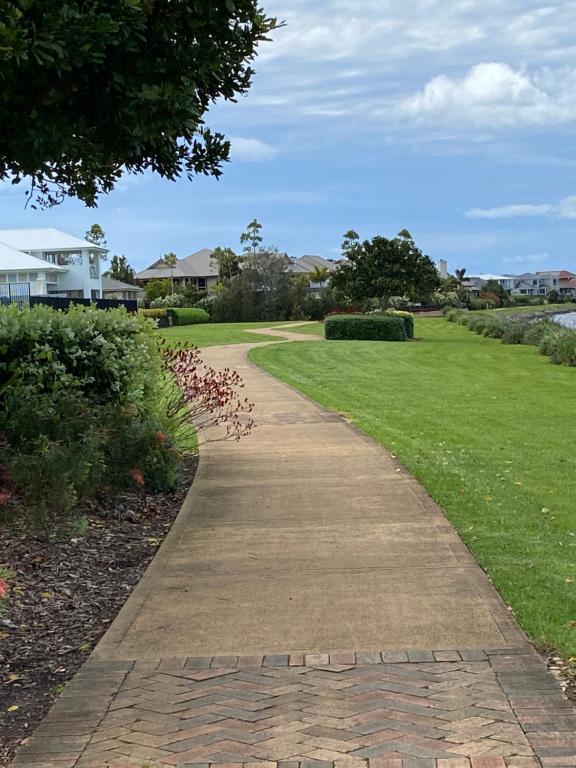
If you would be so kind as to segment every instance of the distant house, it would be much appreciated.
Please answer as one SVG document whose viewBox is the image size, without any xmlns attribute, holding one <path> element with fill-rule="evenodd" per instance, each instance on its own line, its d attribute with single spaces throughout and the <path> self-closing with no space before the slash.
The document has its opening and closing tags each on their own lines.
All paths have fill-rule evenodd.
<svg viewBox="0 0 576 768">
<path fill-rule="evenodd" d="M 29 284 L 31 295 L 42 295 L 93 299 L 102 297 L 101 259 L 108 253 L 107 249 L 84 240 L 51 228 L 39 229 L 10 229 L 0 230 L 0 283 L 9 284 Z"/>
<path fill-rule="evenodd" d="M 325 269 L 332 273 L 337 268 L 337 264 L 329 261 L 318 255 L 305 255 L 296 259 L 291 259 L 292 265 L 290 271 L 296 276 L 312 276 L 317 269 L 321 270 Z M 317 293 L 328 286 L 329 278 L 320 282 L 314 282 L 312 279 L 309 284 L 309 288 L 312 293 Z"/>
<path fill-rule="evenodd" d="M 102 278 L 102 297 L 106 299 L 127 300 L 137 300 L 144 297 L 144 289 L 138 286 L 126 283 L 104 276 Z"/>
<path fill-rule="evenodd" d="M 208 290 L 218 282 L 218 266 L 212 263 L 212 256 L 213 250 L 205 248 L 198 251 L 183 259 L 178 259 L 173 268 L 167 266 L 162 259 L 156 260 L 151 266 L 135 275 L 136 282 L 142 286 L 146 286 L 150 281 L 160 279 L 173 279 L 175 287 L 184 288 L 188 286 L 193 286 L 202 290 Z"/>
<path fill-rule="evenodd" d="M 550 270 L 531 273 L 525 273 L 518 275 L 501 275 L 483 274 L 467 276 L 462 286 L 473 295 L 479 295 L 487 281 L 496 280 L 510 295 L 545 296 L 554 289 L 561 295 L 568 295 L 576 290 L 576 274 L 563 270 Z"/>
</svg>

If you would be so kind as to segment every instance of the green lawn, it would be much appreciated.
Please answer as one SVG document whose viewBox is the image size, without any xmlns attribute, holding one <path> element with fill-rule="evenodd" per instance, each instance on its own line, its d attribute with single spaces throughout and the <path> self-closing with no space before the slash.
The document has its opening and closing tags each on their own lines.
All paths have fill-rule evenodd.
<svg viewBox="0 0 576 768">
<path fill-rule="evenodd" d="M 226 344 L 248 343 L 262 341 L 270 341 L 270 337 L 262 334 L 246 333 L 247 329 L 253 329 L 277 326 L 286 324 L 286 321 L 276 322 L 265 322 L 239 323 L 226 323 L 202 324 L 182 326 L 174 326 L 170 328 L 161 329 L 159 332 L 169 341 L 186 342 L 199 347 L 203 347 Z"/>
<path fill-rule="evenodd" d="M 324 336 L 324 324 L 320 322 L 313 322 L 306 325 L 299 326 L 295 326 L 288 329 L 291 332 L 304 334 L 309 335 L 315 335 Z"/>
<path fill-rule="evenodd" d="M 574 448 L 576 431 L 576 370 L 552 365 L 531 346 L 508 346 L 470 333 L 467 329 L 437 318 L 416 320 L 417 341 L 410 343 L 346 342 L 291 343 L 252 350 L 251 359 L 331 409 L 348 414 L 358 426 L 392 451 L 423 484 L 444 509 L 527 631 L 541 645 L 552 645 L 572 657 L 576 652 L 576 602 L 576 456 Z"/>
</svg>

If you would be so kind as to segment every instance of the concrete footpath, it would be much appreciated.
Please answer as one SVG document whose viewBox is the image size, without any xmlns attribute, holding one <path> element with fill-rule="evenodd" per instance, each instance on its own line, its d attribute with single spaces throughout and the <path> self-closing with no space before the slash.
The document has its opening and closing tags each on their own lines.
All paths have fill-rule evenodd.
<svg viewBox="0 0 576 768">
<path fill-rule="evenodd" d="M 253 366 L 245 357 L 252 344 L 204 349 L 207 363 L 239 370 L 246 384 L 245 394 L 256 404 L 254 433 L 239 444 L 213 443 L 203 449 L 196 479 L 174 527 L 147 572 L 94 653 L 17 758 L 17 765 L 65 768 L 116 765 L 238 766 L 257 763 L 263 768 L 363 768 L 468 768 L 576 766 L 576 713 L 457 534 L 423 489 L 387 452 L 344 421 Z M 305 342 L 306 336 L 270 329 L 268 334 Z"/>
</svg>

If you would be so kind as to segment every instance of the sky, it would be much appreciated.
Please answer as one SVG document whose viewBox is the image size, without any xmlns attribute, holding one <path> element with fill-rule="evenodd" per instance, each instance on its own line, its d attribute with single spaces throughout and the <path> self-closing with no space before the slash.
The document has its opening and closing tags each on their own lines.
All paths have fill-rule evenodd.
<svg viewBox="0 0 576 768">
<path fill-rule="evenodd" d="M 236 103 L 217 103 L 207 116 L 206 123 L 232 140 L 232 159 L 220 180 L 203 178 L 172 183 L 150 175 L 124 177 L 116 189 L 91 210 L 72 200 L 46 212 L 25 208 L 24 189 L 0 183 L 0 227 L 54 227 L 81 237 L 94 221 L 104 226 L 111 253 L 124 254 L 136 269 L 143 269 L 169 250 L 182 258 L 204 247 L 229 246 L 240 250 L 239 235 L 254 217 L 262 223 L 265 242 L 295 257 L 310 253 L 339 259 L 343 232 L 353 228 L 364 238 L 393 235 L 407 227 L 419 247 L 435 260 L 447 259 L 450 271 L 464 267 L 470 272 L 514 273 L 550 269 L 576 269 L 576 37 L 576 2 L 572 0 L 307 0 L 261 0 L 268 14 L 286 22 L 259 50 L 253 87 Z"/>
</svg>

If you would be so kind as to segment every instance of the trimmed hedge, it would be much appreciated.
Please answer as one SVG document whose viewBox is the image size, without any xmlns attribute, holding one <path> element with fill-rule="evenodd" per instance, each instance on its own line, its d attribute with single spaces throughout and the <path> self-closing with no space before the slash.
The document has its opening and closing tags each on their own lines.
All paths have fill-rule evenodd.
<svg viewBox="0 0 576 768">
<path fill-rule="evenodd" d="M 370 340 L 393 341 L 407 341 L 407 335 L 404 317 L 384 315 L 346 315 L 344 316 L 331 316 L 325 320 L 325 338 L 332 340 Z"/>
<path fill-rule="evenodd" d="M 167 310 L 169 315 L 172 319 L 174 325 L 185 325 L 206 323 L 210 322 L 210 315 L 203 309 L 196 307 L 190 307 L 186 308 L 171 308 Z"/>
<path fill-rule="evenodd" d="M 146 317 L 155 319 L 162 318 L 168 318 L 168 310 L 165 308 L 151 308 L 149 309 L 143 309 L 139 310 L 139 313 Z"/>
<path fill-rule="evenodd" d="M 386 314 L 393 317 L 399 317 L 403 319 L 405 326 L 406 335 L 408 339 L 414 339 L 414 317 L 412 313 L 405 311 L 398 310 L 392 309 L 388 309 Z"/>
</svg>

